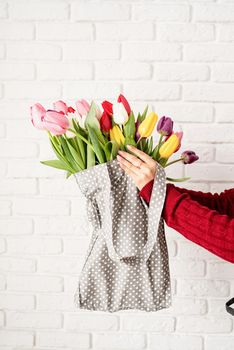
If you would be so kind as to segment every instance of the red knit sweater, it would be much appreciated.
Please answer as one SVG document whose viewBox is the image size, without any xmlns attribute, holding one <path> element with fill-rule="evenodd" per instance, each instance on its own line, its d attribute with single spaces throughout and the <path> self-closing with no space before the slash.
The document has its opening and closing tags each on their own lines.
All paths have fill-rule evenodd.
<svg viewBox="0 0 234 350">
<path fill-rule="evenodd" d="M 166 224 L 176 230 L 188 239 L 201 246 L 216 255 L 230 262 L 234 263 L 234 189 L 226 190 L 220 194 L 216 193 L 205 193 L 198 191 L 188 190 L 184 188 L 180 188 L 168 183 L 167 188 L 166 197 L 162 214 Z M 150 180 L 138 193 L 149 205 L 154 180 Z"/>
</svg>

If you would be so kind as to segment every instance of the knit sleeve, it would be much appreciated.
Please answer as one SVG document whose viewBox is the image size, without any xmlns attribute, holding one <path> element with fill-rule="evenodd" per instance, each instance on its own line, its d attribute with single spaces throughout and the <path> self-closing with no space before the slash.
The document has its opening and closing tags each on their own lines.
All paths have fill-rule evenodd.
<svg viewBox="0 0 234 350">
<path fill-rule="evenodd" d="M 234 217 L 234 187 L 233 189 L 225 190 L 219 194 L 217 193 L 205 192 L 190 190 L 183 188 L 176 187 L 177 191 L 181 193 L 185 193 L 189 194 L 190 198 L 205 206 L 210 209 L 212 209 L 217 211 L 221 214 L 225 214 L 229 216 Z M 170 184 L 170 186 L 174 186 L 175 187 L 174 185 Z"/>
<path fill-rule="evenodd" d="M 234 263 L 234 218 L 224 214 L 220 214 L 218 211 L 207 208 L 191 198 L 188 193 L 180 193 L 175 186 L 170 186 L 167 190 L 167 194 L 164 205 L 163 214 L 162 214 L 168 226 L 169 226 L 181 233 L 183 236 L 213 253 L 230 262 Z"/>
<path fill-rule="evenodd" d="M 201 246 L 209 251 L 226 260 L 234 263 L 234 227 L 233 202 L 234 190 L 226 190 L 220 195 L 216 194 L 206 193 L 183 189 L 177 187 L 172 184 L 167 184 L 167 191 L 162 215 L 167 225 L 176 230 L 188 239 Z M 153 180 L 143 187 L 139 194 L 149 203 L 153 185 Z M 226 210 L 228 215 L 224 214 Z"/>
<path fill-rule="evenodd" d="M 174 185 L 175 184 L 168 183 L 166 188 L 175 189 L 182 194 L 187 193 L 191 199 L 210 209 L 218 211 L 221 214 L 225 214 L 229 216 L 234 217 L 234 188 L 227 190 L 225 190 L 219 194 L 217 193 L 212 194 L 211 192 L 205 192 L 199 191 L 189 190 L 185 188 L 181 188 Z M 139 194 L 148 203 L 149 203 L 152 191 L 153 185 L 153 180 L 151 180 L 142 188 Z"/>
<path fill-rule="evenodd" d="M 139 195 L 145 200 L 147 204 L 150 202 L 150 199 L 153 187 L 154 181 L 154 179 L 153 179 L 147 183 L 139 192 Z"/>
</svg>

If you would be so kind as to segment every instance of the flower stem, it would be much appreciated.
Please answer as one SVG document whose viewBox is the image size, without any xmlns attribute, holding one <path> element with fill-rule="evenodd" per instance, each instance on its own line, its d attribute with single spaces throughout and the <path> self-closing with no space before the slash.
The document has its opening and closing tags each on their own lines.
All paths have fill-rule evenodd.
<svg viewBox="0 0 234 350">
<path fill-rule="evenodd" d="M 168 163 L 168 164 L 165 165 L 165 167 L 166 167 L 173 164 L 183 160 L 185 158 L 180 158 L 178 159 L 173 161 Z"/>
<path fill-rule="evenodd" d="M 159 143 L 158 141 L 157 151 L 155 159 L 158 159 L 159 154 L 159 150 L 161 146 L 163 137 L 165 135 L 161 134 L 160 133 Z"/>
<path fill-rule="evenodd" d="M 142 138 L 141 136 L 137 141 L 137 145 L 139 143 Z"/>
<path fill-rule="evenodd" d="M 72 129 L 68 129 L 68 131 L 70 131 L 74 133 L 78 137 L 91 147 L 91 148 L 94 152 L 94 148 L 92 144 L 84 137 L 80 134 L 74 130 Z"/>
</svg>

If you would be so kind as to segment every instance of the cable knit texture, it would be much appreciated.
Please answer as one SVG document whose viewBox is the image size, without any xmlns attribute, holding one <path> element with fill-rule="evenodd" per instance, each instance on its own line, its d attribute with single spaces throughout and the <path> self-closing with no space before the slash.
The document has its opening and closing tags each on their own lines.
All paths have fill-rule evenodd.
<svg viewBox="0 0 234 350">
<path fill-rule="evenodd" d="M 220 194 L 216 193 L 213 194 L 209 192 L 205 193 L 198 191 L 188 190 L 184 188 L 179 188 L 172 184 L 167 184 L 167 194 L 162 215 L 167 225 L 180 232 L 183 236 L 220 257 L 230 262 L 234 263 L 234 189 L 226 190 Z M 151 180 L 140 190 L 139 194 L 149 205 L 153 184 L 153 180 Z"/>
</svg>

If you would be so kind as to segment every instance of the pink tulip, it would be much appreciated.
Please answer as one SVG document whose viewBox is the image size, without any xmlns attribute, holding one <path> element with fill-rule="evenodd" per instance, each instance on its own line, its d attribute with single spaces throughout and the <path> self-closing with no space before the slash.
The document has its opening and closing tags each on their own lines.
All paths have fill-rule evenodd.
<svg viewBox="0 0 234 350">
<path fill-rule="evenodd" d="M 52 110 L 47 110 L 47 111 L 44 117 L 43 122 L 44 128 L 49 131 L 53 134 L 56 135 L 60 135 L 64 134 L 69 127 L 69 121 L 67 117 L 62 113 L 64 112 L 59 112 Z"/>
<path fill-rule="evenodd" d="M 90 109 L 90 105 L 89 104 L 86 100 L 82 99 L 76 102 L 76 107 L 79 114 L 81 116 L 87 115 L 87 113 L 88 113 Z"/>
<path fill-rule="evenodd" d="M 62 113 L 67 115 L 69 113 L 74 113 L 75 111 L 76 110 L 72 107 L 67 106 L 67 104 L 61 100 L 56 101 L 53 105 L 54 107 L 54 110 L 58 112 L 62 112 Z"/>
<path fill-rule="evenodd" d="M 46 111 L 44 107 L 39 103 L 37 103 L 30 107 L 30 109 L 31 121 L 34 126 L 39 129 L 43 130 L 44 128 L 43 119 L 46 113 Z"/>
<path fill-rule="evenodd" d="M 182 131 L 180 132 L 175 132 L 175 133 L 178 137 L 179 139 L 179 143 L 178 147 L 175 151 L 174 153 L 178 151 L 180 149 L 181 145 L 181 141 L 183 136 L 183 132 Z"/>
<path fill-rule="evenodd" d="M 67 114 L 68 110 L 68 107 L 66 103 L 61 100 L 59 100 L 53 103 L 54 109 L 55 111 L 60 112 L 64 112 L 62 113 Z"/>
</svg>

